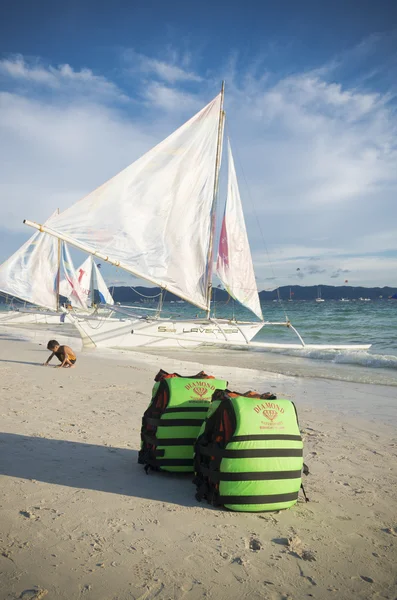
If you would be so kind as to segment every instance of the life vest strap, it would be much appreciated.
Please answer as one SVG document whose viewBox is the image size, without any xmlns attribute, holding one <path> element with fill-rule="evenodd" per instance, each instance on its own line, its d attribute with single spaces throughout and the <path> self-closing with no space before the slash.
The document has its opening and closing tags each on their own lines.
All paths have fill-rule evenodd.
<svg viewBox="0 0 397 600">
<path fill-rule="evenodd" d="M 306 494 L 303 484 L 301 482 L 301 486 L 300 486 L 302 490 L 305 500 L 305 502 L 309 502 L 310 501 Z"/>
<path fill-rule="evenodd" d="M 158 427 L 178 427 L 201 426 L 204 419 L 164 419 L 146 418 L 145 423 L 151 426 Z"/>
<path fill-rule="evenodd" d="M 284 449 L 286 448 L 278 449 L 242 449 L 244 450 L 223 449 L 213 445 L 209 445 L 207 446 L 200 446 L 195 450 L 199 453 L 205 456 L 209 456 L 225 458 L 271 458 L 294 457 L 303 457 L 303 449 Z"/>
<path fill-rule="evenodd" d="M 282 441 L 286 440 L 291 441 L 302 441 L 301 435 L 277 434 L 254 434 L 252 435 L 242 435 L 233 437 L 228 441 L 232 442 L 253 441 L 283 440 Z"/>
<path fill-rule="evenodd" d="M 213 471 L 212 469 L 205 467 L 201 467 L 200 472 L 204 477 L 208 476 L 211 482 L 228 481 L 250 481 L 273 480 L 296 479 L 300 479 L 301 475 L 301 470 L 288 471 L 244 472 L 225 472 Z"/>
<path fill-rule="evenodd" d="M 154 446 L 193 446 L 196 440 L 195 438 L 184 438 L 162 439 L 158 438 L 155 436 L 151 435 L 144 431 L 141 436 L 145 442 Z"/>
<path fill-rule="evenodd" d="M 239 495 L 235 496 L 219 496 L 216 500 L 221 504 L 241 504 L 239 505 L 248 504 L 273 504 L 293 501 L 298 499 L 298 491 L 290 493 L 273 495 L 242 496 Z"/>
<path fill-rule="evenodd" d="M 168 459 L 156 458 L 156 460 L 154 464 L 159 467 L 166 466 L 188 466 L 188 467 L 192 466 L 192 459 L 182 459 L 178 458 L 174 459 Z"/>
<path fill-rule="evenodd" d="M 199 407 L 176 407 L 166 408 L 163 412 L 163 414 L 171 413 L 188 412 L 204 412 L 206 413 L 208 409 L 208 403 L 203 404 L 203 406 Z"/>
</svg>

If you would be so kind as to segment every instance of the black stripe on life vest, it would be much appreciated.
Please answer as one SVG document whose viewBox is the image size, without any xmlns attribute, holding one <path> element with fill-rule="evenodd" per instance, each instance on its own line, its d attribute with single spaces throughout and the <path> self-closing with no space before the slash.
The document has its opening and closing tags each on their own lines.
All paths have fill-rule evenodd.
<svg viewBox="0 0 397 600">
<path fill-rule="evenodd" d="M 204 405 L 201 407 L 179 407 L 181 408 L 176 407 L 166 408 L 163 413 L 187 412 L 207 412 L 210 405 L 210 402 L 208 402 L 208 406 Z"/>
<path fill-rule="evenodd" d="M 206 447 L 202 446 L 198 448 L 198 452 L 203 455 L 215 456 L 223 458 L 270 458 L 293 457 L 303 457 L 303 449 L 248 449 L 239 450 L 227 449 L 221 449 L 211 445 Z"/>
<path fill-rule="evenodd" d="M 270 504 L 286 502 L 296 500 L 298 497 L 298 491 L 296 492 L 283 494 L 271 495 L 245 496 L 218 496 L 217 501 L 221 504 Z"/>
<path fill-rule="evenodd" d="M 156 437 L 148 435 L 144 433 L 142 436 L 147 443 L 156 446 L 164 447 L 167 446 L 192 446 L 196 443 L 196 438 L 182 438 L 164 439 L 160 439 Z"/>
<path fill-rule="evenodd" d="M 200 467 L 200 471 L 204 476 L 208 476 L 212 482 L 225 481 L 253 481 L 295 479 L 300 479 L 302 474 L 301 470 L 289 471 L 277 471 L 273 472 L 269 471 L 263 472 L 224 472 L 222 473 L 211 470 L 207 468 Z"/>
<path fill-rule="evenodd" d="M 231 438 L 230 442 L 255 441 L 281 440 L 296 441 L 302 441 L 301 435 L 277 434 L 255 434 L 253 435 L 247 435 L 235 436 Z"/>
<path fill-rule="evenodd" d="M 147 424 L 152 426 L 161 427 L 184 426 L 182 427 L 197 426 L 201 426 L 203 422 L 203 419 L 163 419 L 165 420 L 151 418 L 147 418 L 146 421 Z"/>
<path fill-rule="evenodd" d="M 156 464 L 161 467 L 162 466 L 193 466 L 193 459 L 164 459 L 158 458 L 160 459 L 156 459 Z"/>
</svg>

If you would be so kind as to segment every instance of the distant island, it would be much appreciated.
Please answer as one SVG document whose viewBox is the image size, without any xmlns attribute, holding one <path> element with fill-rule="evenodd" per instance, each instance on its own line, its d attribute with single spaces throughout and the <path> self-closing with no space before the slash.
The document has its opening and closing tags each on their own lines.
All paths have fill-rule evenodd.
<svg viewBox="0 0 397 600">
<path fill-rule="evenodd" d="M 277 300 L 279 296 L 284 302 L 290 299 L 290 292 L 292 301 L 307 300 L 314 300 L 318 294 L 318 288 L 321 287 L 321 295 L 324 300 L 339 300 L 342 298 L 349 300 L 357 300 L 361 298 L 369 298 L 370 300 L 387 299 L 397 293 L 397 288 L 387 287 L 382 288 L 378 287 L 369 288 L 365 287 L 343 286 L 329 286 L 325 285 L 317 286 L 283 286 L 277 289 L 270 291 L 262 291 L 258 293 L 262 301 L 270 301 Z M 115 302 L 125 303 L 126 302 L 140 302 L 145 303 L 153 301 L 157 301 L 157 298 L 146 298 L 146 296 L 157 296 L 160 292 L 160 288 L 156 287 L 146 287 L 138 286 L 133 288 L 121 286 L 119 287 L 110 288 Z M 221 288 L 215 287 L 212 294 L 214 301 L 226 301 L 228 298 L 228 293 Z M 175 302 L 180 301 L 180 298 L 169 292 L 165 292 L 163 302 Z"/>
<path fill-rule="evenodd" d="M 259 296 L 262 301 L 271 301 L 276 300 L 280 297 L 282 301 L 287 301 L 291 298 L 294 301 L 314 301 L 317 297 L 319 288 L 321 288 L 321 296 L 325 301 L 330 300 L 340 300 L 343 298 L 347 300 L 357 300 L 366 298 L 372 300 L 386 300 L 397 294 L 397 288 L 387 287 L 376 287 L 334 286 L 320 285 L 322 286 L 304 286 L 295 285 L 291 286 L 283 286 L 277 289 L 270 291 L 260 291 Z M 154 287 L 135 286 L 134 288 L 126 286 L 109 287 L 115 302 L 122 303 L 140 302 L 142 303 L 157 302 L 157 297 L 160 292 L 160 288 Z M 214 301 L 226 301 L 228 298 L 228 293 L 221 288 L 215 287 L 212 294 Z M 181 301 L 179 297 L 169 292 L 165 292 L 163 299 L 164 302 L 174 302 Z M 3 294 L 0 298 L 0 303 L 5 303 L 7 299 Z M 100 298 L 95 298 L 98 302 Z M 11 300 L 10 296 L 7 301 Z"/>
</svg>

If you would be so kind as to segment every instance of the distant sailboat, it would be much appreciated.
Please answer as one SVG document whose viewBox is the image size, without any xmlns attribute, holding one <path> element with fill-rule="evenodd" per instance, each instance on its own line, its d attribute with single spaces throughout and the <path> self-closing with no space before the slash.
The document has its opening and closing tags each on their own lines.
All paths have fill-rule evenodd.
<svg viewBox="0 0 397 600">
<path fill-rule="evenodd" d="M 225 114 L 223 110 L 224 92 L 223 84 L 221 93 L 198 113 L 163 141 L 117 175 L 43 226 L 26 220 L 26 224 L 46 232 L 86 252 L 174 294 L 205 312 L 205 317 L 193 319 L 155 316 L 142 318 L 124 307 L 113 307 L 113 311 L 122 315 L 122 319 L 106 319 L 94 328 L 84 319 L 74 319 L 85 345 L 116 347 L 158 346 L 197 346 L 204 343 L 227 345 L 247 345 L 264 348 L 303 348 L 305 343 L 288 319 L 280 322 L 264 321 L 260 303 L 230 142 L 227 147 L 228 165 L 227 197 L 222 221 L 217 257 L 214 261 L 219 177 L 221 162 Z M 252 313 L 257 320 L 218 319 L 211 315 L 212 279 L 214 262 L 218 277 L 229 295 Z M 297 334 L 300 343 L 292 344 L 251 342 L 263 326 L 286 326 Z M 369 346 L 305 345 L 311 348 L 342 348 L 365 349 Z"/>
<path fill-rule="evenodd" d="M 84 297 L 87 307 L 94 307 L 95 303 L 94 293 L 96 289 L 98 291 L 100 303 L 104 304 L 113 305 L 114 303 L 113 299 L 98 267 L 94 260 L 93 256 L 89 256 L 76 270 L 76 274 L 80 289 Z M 80 308 L 78 301 L 76 301 L 70 279 L 66 278 L 60 282 L 60 291 L 61 295 L 69 299 L 71 305 L 75 308 Z"/>
<path fill-rule="evenodd" d="M 314 300 L 318 303 L 324 302 L 324 300 L 321 296 L 321 287 L 318 287 L 318 294 L 316 299 Z"/>
<path fill-rule="evenodd" d="M 293 300 L 292 296 L 294 295 L 294 292 L 291 291 L 291 287 L 289 291 L 289 297 L 288 302 L 292 302 Z"/>
</svg>

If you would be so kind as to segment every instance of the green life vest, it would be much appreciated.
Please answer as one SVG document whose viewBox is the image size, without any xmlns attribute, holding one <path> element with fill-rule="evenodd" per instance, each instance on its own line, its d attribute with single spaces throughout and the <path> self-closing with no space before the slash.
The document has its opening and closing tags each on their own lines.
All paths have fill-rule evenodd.
<svg viewBox="0 0 397 600">
<path fill-rule="evenodd" d="M 252 512 L 257 511 L 270 511 L 288 508 L 296 504 L 301 483 L 301 476 L 303 464 L 303 443 L 300 433 L 295 405 L 291 401 L 284 399 L 278 400 L 270 394 L 261 395 L 250 392 L 244 395 L 227 391 L 216 391 L 205 423 L 202 427 L 195 448 L 195 466 L 197 491 L 196 498 L 200 500 L 205 499 L 215 505 L 222 505 L 231 510 Z"/>
<path fill-rule="evenodd" d="M 216 389 L 225 389 L 227 385 L 226 381 L 215 379 L 202 372 L 192 377 L 182 377 L 177 374 L 169 374 L 160 370 L 153 389 L 153 396 L 149 406 L 143 415 L 141 433 L 141 448 L 138 458 L 138 462 L 145 465 L 146 470 L 151 469 L 175 472 L 194 472 L 193 463 L 194 447 L 200 428 L 204 421 L 211 402 L 211 397 Z"/>
</svg>

